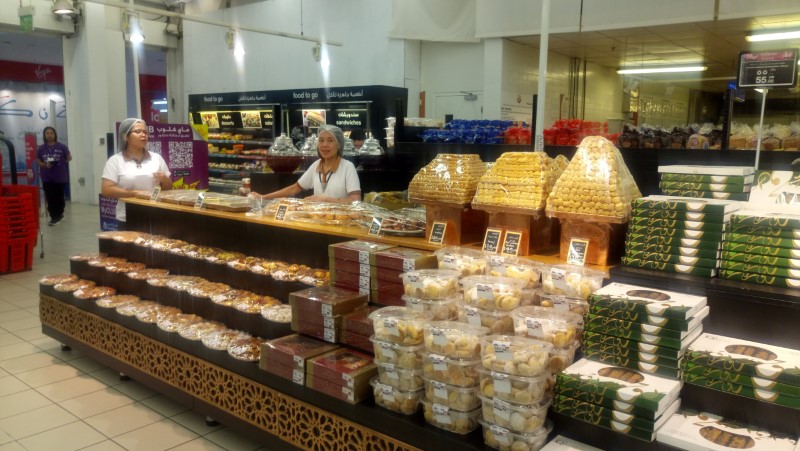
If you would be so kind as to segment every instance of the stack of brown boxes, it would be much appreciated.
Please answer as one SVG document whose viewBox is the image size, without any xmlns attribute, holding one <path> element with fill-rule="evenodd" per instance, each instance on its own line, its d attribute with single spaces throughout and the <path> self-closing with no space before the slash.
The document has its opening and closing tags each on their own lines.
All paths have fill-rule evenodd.
<svg viewBox="0 0 800 451">
<path fill-rule="evenodd" d="M 292 330 L 332 343 L 340 342 L 342 320 L 343 316 L 367 305 L 367 295 L 331 286 L 321 286 L 290 293 L 289 302 L 292 308 Z"/>
<path fill-rule="evenodd" d="M 263 370 L 283 378 L 291 380 L 297 384 L 304 385 L 306 380 L 306 362 L 311 358 L 340 348 L 336 345 L 325 343 L 315 339 L 297 334 L 293 334 L 270 341 L 262 345 L 261 350 L 260 368 Z"/>
<path fill-rule="evenodd" d="M 308 360 L 306 386 L 341 400 L 355 404 L 371 396 L 372 392 L 369 381 L 377 372 L 377 368 L 371 356 L 351 349 L 341 348 Z"/>
</svg>

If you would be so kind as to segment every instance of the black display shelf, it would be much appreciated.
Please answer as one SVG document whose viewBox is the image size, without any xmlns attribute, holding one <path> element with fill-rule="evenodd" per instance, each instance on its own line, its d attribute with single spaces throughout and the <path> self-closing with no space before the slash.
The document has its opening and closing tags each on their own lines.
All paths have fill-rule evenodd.
<svg viewBox="0 0 800 451">
<path fill-rule="evenodd" d="M 563 436 L 609 451 L 677 451 L 681 449 L 655 441 L 648 442 L 619 433 L 558 413 L 550 411 L 548 415 L 554 423 L 554 431 Z"/>
</svg>

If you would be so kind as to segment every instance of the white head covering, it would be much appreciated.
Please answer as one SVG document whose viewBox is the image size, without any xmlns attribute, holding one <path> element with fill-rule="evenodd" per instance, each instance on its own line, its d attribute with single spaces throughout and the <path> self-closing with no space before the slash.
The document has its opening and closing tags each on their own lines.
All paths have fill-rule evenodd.
<svg viewBox="0 0 800 451">
<path fill-rule="evenodd" d="M 127 144 L 127 137 L 131 130 L 134 125 L 138 122 L 145 124 L 144 120 L 137 118 L 127 118 L 121 122 L 119 127 L 118 134 L 118 147 L 117 145 L 118 152 L 122 152 L 126 150 Z"/>
</svg>

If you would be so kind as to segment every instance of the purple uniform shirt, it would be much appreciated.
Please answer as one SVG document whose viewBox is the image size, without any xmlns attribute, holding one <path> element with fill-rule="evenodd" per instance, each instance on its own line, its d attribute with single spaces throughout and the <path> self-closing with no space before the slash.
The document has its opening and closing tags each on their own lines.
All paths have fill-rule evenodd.
<svg viewBox="0 0 800 451">
<path fill-rule="evenodd" d="M 68 183 L 67 168 L 67 158 L 70 153 L 66 145 L 57 142 L 52 146 L 45 144 L 41 145 L 37 151 L 37 158 L 47 163 L 52 161 L 53 165 L 52 168 L 40 167 L 40 174 L 42 182 L 64 183 Z"/>
</svg>

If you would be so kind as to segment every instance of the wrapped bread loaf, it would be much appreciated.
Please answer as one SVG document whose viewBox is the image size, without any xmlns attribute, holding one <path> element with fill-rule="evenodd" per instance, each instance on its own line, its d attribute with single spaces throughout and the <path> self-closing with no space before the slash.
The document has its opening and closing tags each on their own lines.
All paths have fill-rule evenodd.
<svg viewBox="0 0 800 451">
<path fill-rule="evenodd" d="M 440 154 L 417 173 L 409 184 L 409 198 L 421 201 L 436 201 L 457 204 L 467 204 L 471 202 L 475 194 L 479 179 L 486 171 L 485 165 L 476 154 Z"/>
<path fill-rule="evenodd" d="M 481 204 L 517 207 L 538 210 L 544 209 L 546 198 L 550 191 L 553 183 L 551 163 L 551 159 L 543 152 L 506 152 L 498 158 L 496 162 L 480 179 L 475 197 L 473 202 Z"/>
<path fill-rule="evenodd" d="M 557 181 L 547 200 L 547 214 L 553 216 L 559 216 L 559 214 L 577 214 L 590 216 L 611 217 L 624 220 L 630 216 L 632 200 L 642 196 L 619 151 L 611 142 L 602 137 L 590 136 L 583 140 L 569 165 Z"/>
<path fill-rule="evenodd" d="M 692 134 L 689 138 L 686 143 L 686 149 L 709 149 L 709 140 L 705 135 L 697 134 Z"/>
</svg>

